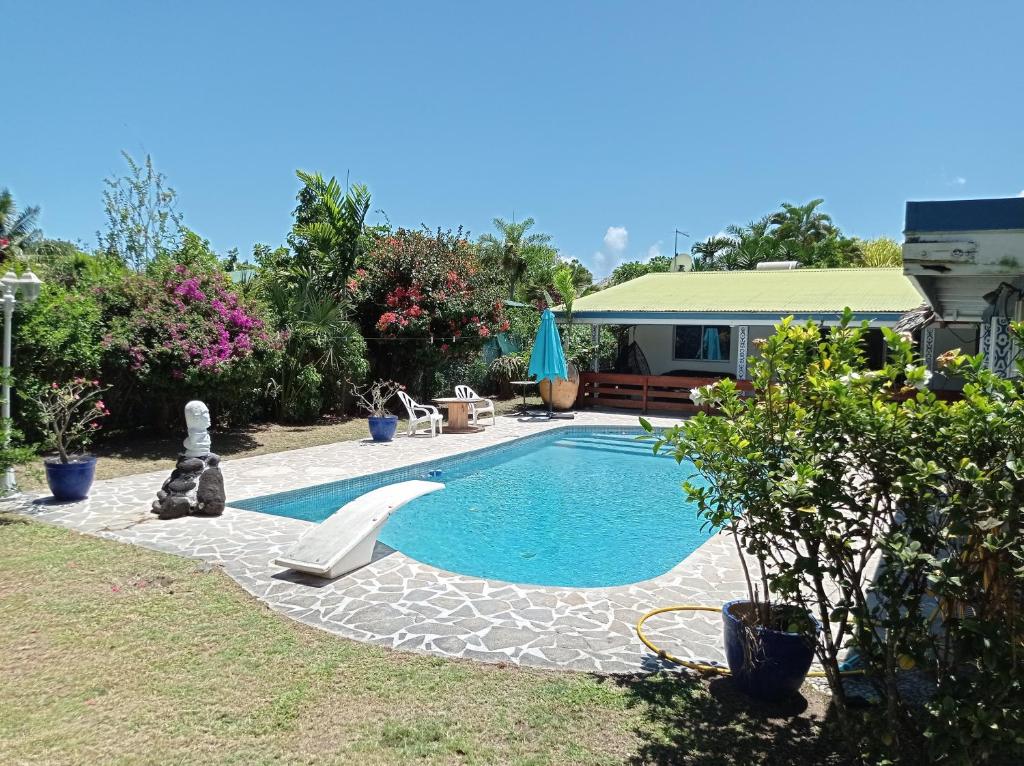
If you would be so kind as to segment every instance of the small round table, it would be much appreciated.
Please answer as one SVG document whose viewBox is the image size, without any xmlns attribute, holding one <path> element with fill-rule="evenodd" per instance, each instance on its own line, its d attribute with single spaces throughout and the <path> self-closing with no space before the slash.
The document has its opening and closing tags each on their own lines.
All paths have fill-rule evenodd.
<svg viewBox="0 0 1024 766">
<path fill-rule="evenodd" d="M 533 380 L 515 380 L 510 382 L 510 386 L 521 388 L 521 392 L 523 400 L 522 403 L 522 409 L 526 409 L 527 405 L 526 398 L 528 388 L 532 386 L 537 385 L 537 381 Z"/>
<path fill-rule="evenodd" d="M 481 403 L 485 400 L 479 397 L 474 399 L 451 397 L 444 397 L 431 400 L 440 407 L 446 407 L 448 412 L 448 423 L 443 427 L 446 433 L 460 434 L 481 432 L 485 429 L 481 426 L 469 424 L 469 408 L 471 404 Z"/>
</svg>

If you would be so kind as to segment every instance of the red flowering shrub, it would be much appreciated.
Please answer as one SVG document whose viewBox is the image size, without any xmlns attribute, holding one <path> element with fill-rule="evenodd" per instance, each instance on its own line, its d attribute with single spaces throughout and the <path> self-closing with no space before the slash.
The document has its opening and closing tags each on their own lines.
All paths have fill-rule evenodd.
<svg viewBox="0 0 1024 766">
<path fill-rule="evenodd" d="M 117 409 L 124 410 L 126 404 L 156 409 L 158 418 L 174 422 L 180 421 L 180 405 L 192 398 L 204 399 L 219 420 L 236 423 L 249 420 L 260 408 L 281 338 L 266 328 L 259 306 L 248 304 L 233 288 L 223 272 L 193 272 L 179 264 L 161 281 L 137 274 L 126 277 L 120 285 L 103 293 L 110 317 L 107 334 L 102 339 L 106 377 L 115 382 L 114 394 L 127 400 Z"/>
<path fill-rule="evenodd" d="M 464 361 L 476 355 L 487 338 L 509 327 L 503 312 L 501 281 L 481 265 L 474 248 L 460 231 L 398 230 L 378 237 L 348 283 L 356 314 L 369 347 L 375 377 L 394 379 L 403 382 L 414 395 L 423 397 L 439 393 L 428 390 L 435 371 L 447 365 Z"/>
</svg>

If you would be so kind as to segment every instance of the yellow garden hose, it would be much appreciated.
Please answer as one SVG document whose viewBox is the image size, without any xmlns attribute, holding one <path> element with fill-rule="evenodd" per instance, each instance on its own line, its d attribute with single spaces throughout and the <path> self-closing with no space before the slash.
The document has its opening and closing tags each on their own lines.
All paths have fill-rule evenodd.
<svg viewBox="0 0 1024 766">
<path fill-rule="evenodd" d="M 663 613 L 686 611 L 701 611 L 721 613 L 721 607 L 716 607 L 700 605 L 674 605 L 659 608 L 649 611 L 640 618 L 635 629 L 640 640 L 659 657 L 670 662 L 702 672 L 730 675 L 728 668 L 717 664 L 706 663 L 678 658 L 657 646 L 647 638 L 643 629 L 644 623 L 650 618 Z M 839 675 L 856 675 L 863 674 L 863 670 L 841 671 Z M 827 677 L 823 671 L 808 672 L 807 677 Z"/>
</svg>

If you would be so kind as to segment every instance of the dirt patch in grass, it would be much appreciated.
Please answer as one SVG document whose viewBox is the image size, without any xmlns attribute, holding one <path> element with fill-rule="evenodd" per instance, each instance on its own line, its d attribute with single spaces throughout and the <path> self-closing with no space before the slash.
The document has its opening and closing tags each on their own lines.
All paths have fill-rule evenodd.
<svg viewBox="0 0 1024 766">
<path fill-rule="evenodd" d="M 86 536 L 34 522 L 17 521 L 0 525 L 0 763 L 220 763 L 497 764 L 736 763 L 843 763 L 821 731 L 822 707 L 766 714 L 695 679 L 671 675 L 615 680 L 579 674 L 546 672 L 413 655 L 352 642 L 293 622 L 264 608 L 219 571 L 192 561 Z"/>
</svg>

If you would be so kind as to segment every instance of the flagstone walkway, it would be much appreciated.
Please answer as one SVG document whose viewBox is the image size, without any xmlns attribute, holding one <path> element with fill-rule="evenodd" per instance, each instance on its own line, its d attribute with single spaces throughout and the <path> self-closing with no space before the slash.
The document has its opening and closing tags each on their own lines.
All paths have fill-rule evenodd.
<svg viewBox="0 0 1024 766">
<path fill-rule="evenodd" d="M 228 507 L 222 517 L 159 520 L 149 512 L 151 500 L 167 475 L 159 472 L 97 482 L 88 501 L 55 505 L 46 498 L 25 498 L 17 509 L 38 519 L 102 537 L 201 560 L 220 567 L 250 593 L 284 615 L 344 637 L 404 650 L 485 661 L 604 673 L 626 673 L 656 669 L 662 663 L 637 640 L 634 622 L 648 609 L 678 603 L 717 604 L 744 595 L 743 581 L 735 552 L 723 537 L 713 537 L 667 574 L 625 587 L 571 588 L 510 584 L 451 573 L 420 563 L 379 543 L 371 565 L 329 582 L 279 568 L 271 562 L 309 528 L 312 523 Z M 523 436 L 565 426 L 637 426 L 636 415 L 586 411 L 570 422 L 505 415 L 481 434 L 445 435 L 437 438 L 397 436 L 393 443 L 345 442 L 222 462 L 229 502 L 355 477 L 501 444 Z M 722 662 L 720 617 L 712 612 L 659 616 L 647 624 L 650 638 L 677 656 Z M 673 420 L 652 418 L 655 425 L 670 425 Z"/>
</svg>

